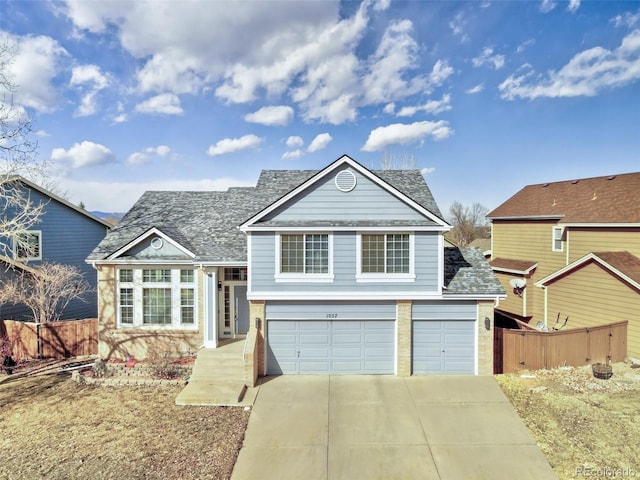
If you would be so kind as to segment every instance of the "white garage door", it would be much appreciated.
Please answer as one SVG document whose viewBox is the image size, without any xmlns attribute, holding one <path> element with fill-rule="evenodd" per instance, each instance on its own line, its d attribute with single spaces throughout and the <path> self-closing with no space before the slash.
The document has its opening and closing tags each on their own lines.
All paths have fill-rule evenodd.
<svg viewBox="0 0 640 480">
<path fill-rule="evenodd" d="M 395 328 L 394 321 L 380 320 L 328 320 L 324 321 L 304 320 L 270 320 L 268 323 L 267 374 L 393 374 L 395 362 Z"/>
<path fill-rule="evenodd" d="M 449 320 L 445 321 L 431 320 L 419 320 L 413 322 L 413 374 L 438 373 L 452 373 L 475 374 L 475 322 L 467 320 Z"/>
</svg>

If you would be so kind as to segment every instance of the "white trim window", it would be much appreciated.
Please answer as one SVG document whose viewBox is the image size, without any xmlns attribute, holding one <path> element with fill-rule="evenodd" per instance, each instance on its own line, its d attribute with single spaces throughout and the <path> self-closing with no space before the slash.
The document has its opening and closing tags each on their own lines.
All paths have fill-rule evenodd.
<svg viewBox="0 0 640 480">
<path fill-rule="evenodd" d="M 13 239 L 13 248 L 14 258 L 21 261 L 38 260 L 42 260 L 42 232 L 38 230 L 33 230 L 31 231 L 27 231 L 16 234 Z"/>
<path fill-rule="evenodd" d="M 375 282 L 402 281 L 415 281 L 414 262 L 414 235 L 409 233 L 359 233 L 357 237 L 357 269 L 356 279 L 360 282 L 371 281 Z"/>
<path fill-rule="evenodd" d="M 563 227 L 554 226 L 552 229 L 552 251 L 557 252 L 563 252 Z"/>
<path fill-rule="evenodd" d="M 327 233 L 283 233 L 276 235 L 276 272 L 275 277 L 276 281 L 333 281 L 333 236 Z"/>
<path fill-rule="evenodd" d="M 157 328 L 190 329 L 196 328 L 196 292 L 195 271 L 191 269 L 156 267 L 134 268 L 123 267 L 117 269 L 118 317 L 118 326 L 122 328 Z"/>
</svg>

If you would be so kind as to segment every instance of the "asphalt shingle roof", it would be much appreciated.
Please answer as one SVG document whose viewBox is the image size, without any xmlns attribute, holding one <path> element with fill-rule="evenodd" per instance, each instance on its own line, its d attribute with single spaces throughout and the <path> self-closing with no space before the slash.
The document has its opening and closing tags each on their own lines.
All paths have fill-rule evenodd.
<svg viewBox="0 0 640 480">
<path fill-rule="evenodd" d="M 481 250 L 475 247 L 445 247 L 444 269 L 445 267 L 444 277 L 445 295 L 461 294 L 505 295 L 505 291 L 489 265 L 486 261 Z"/>
<path fill-rule="evenodd" d="M 223 192 L 214 191 L 206 192 L 149 191 L 144 193 L 132 208 L 93 251 L 87 260 L 103 260 L 153 227 L 157 228 L 196 255 L 196 261 L 242 262 L 247 260 L 246 237 L 237 227 L 244 222 L 319 172 L 308 170 L 263 170 L 255 187 L 236 187 Z M 372 172 L 439 217 L 443 216 L 420 172 L 408 170 L 400 171 L 389 170 Z"/>
<path fill-rule="evenodd" d="M 488 218 L 506 218 L 557 217 L 561 223 L 640 223 L 640 172 L 532 185 L 526 186 L 487 215 Z"/>
</svg>

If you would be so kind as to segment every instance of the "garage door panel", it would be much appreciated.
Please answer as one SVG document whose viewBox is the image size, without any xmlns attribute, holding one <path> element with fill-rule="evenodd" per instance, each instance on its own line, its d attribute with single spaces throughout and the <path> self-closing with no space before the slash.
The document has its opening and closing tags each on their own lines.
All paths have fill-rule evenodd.
<svg viewBox="0 0 640 480">
<path fill-rule="evenodd" d="M 473 374 L 475 370 L 475 322 L 463 320 L 419 320 L 413 322 L 413 372 L 417 374 L 424 373 L 464 373 Z"/>
<path fill-rule="evenodd" d="M 275 373 L 279 370 L 289 373 L 394 373 L 395 363 L 395 321 L 377 321 L 339 320 L 329 321 L 289 320 L 268 320 L 268 373 Z M 279 342 L 287 342 L 287 348 L 282 348 Z M 282 331 L 293 333 L 282 336 Z M 283 323 L 296 325 L 282 326 Z M 292 363 L 292 355 L 296 357 Z"/>
</svg>

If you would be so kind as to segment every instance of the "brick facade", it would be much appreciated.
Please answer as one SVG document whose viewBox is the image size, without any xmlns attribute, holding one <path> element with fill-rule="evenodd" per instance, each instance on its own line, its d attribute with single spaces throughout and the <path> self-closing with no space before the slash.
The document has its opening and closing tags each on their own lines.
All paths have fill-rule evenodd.
<svg viewBox="0 0 640 480">
<path fill-rule="evenodd" d="M 397 304 L 397 375 L 403 377 L 411 376 L 412 372 L 412 302 L 409 300 L 399 300 Z"/>
<path fill-rule="evenodd" d="M 492 375 L 494 359 L 493 351 L 494 337 L 494 324 L 493 320 L 494 306 L 494 301 L 478 301 L 478 351 L 477 355 L 478 361 L 478 375 Z"/>
</svg>

